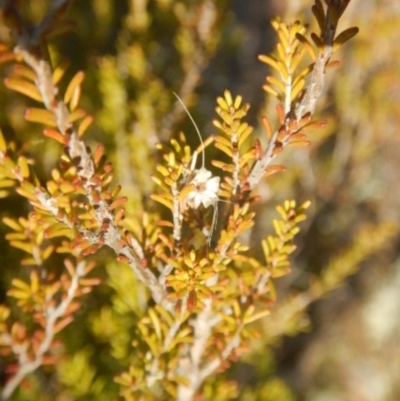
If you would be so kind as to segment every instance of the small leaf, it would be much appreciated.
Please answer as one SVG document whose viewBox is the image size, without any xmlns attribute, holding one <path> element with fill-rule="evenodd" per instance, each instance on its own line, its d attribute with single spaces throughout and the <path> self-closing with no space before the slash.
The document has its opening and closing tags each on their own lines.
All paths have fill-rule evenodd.
<svg viewBox="0 0 400 401">
<path fill-rule="evenodd" d="M 267 177 L 279 172 L 283 172 L 287 170 L 286 169 L 284 166 L 280 165 L 269 165 L 264 175 L 266 177 Z"/>
<path fill-rule="evenodd" d="M 263 55 L 259 55 L 258 58 L 261 61 L 269 65 L 278 71 L 280 71 L 280 69 L 279 65 L 277 61 L 273 56 Z"/>
<path fill-rule="evenodd" d="M 221 144 L 221 145 L 226 147 L 229 148 L 232 146 L 231 142 L 226 138 L 220 135 L 217 135 L 215 138 L 215 143 Z"/>
<path fill-rule="evenodd" d="M 267 76 L 266 81 L 274 85 L 282 91 L 284 94 L 286 89 L 284 83 L 276 78 L 277 77 L 271 76 Z"/>
<path fill-rule="evenodd" d="M 71 100 L 74 92 L 78 86 L 80 86 L 84 79 L 85 75 L 83 71 L 78 71 L 75 75 L 70 82 L 66 90 L 64 97 L 64 101 L 67 105 Z"/>
<path fill-rule="evenodd" d="M 32 82 L 34 82 L 36 78 L 36 74 L 32 69 L 25 65 L 20 64 L 16 64 L 13 68 L 13 73 Z"/>
<path fill-rule="evenodd" d="M 312 45 L 308 39 L 300 33 L 298 33 L 297 32 L 296 37 L 305 47 L 305 48 L 310 56 L 315 63 L 316 60 L 316 54 L 314 49 Z"/>
<path fill-rule="evenodd" d="M 333 53 L 339 49 L 341 45 L 342 45 L 353 37 L 359 32 L 359 28 L 357 27 L 353 27 L 345 30 L 338 35 L 334 40 L 333 47 L 332 51 Z"/>
<path fill-rule="evenodd" d="M 241 131 L 242 128 L 245 128 L 243 132 L 239 134 L 239 148 L 241 148 L 244 143 L 249 136 L 250 136 L 254 129 L 253 127 L 248 125 L 247 123 L 244 123 L 239 127 L 238 134 L 240 130 Z"/>
<path fill-rule="evenodd" d="M 9 227 L 15 231 L 19 232 L 23 230 L 23 227 L 18 224 L 15 220 L 7 217 L 4 217 L 2 220 L 4 224 L 5 224 Z"/>
<path fill-rule="evenodd" d="M 220 143 L 216 143 L 215 146 L 217 148 L 224 152 L 224 153 L 230 157 L 233 157 L 233 154 L 231 148 L 229 148 Z"/>
<path fill-rule="evenodd" d="M 91 115 L 87 115 L 81 122 L 78 129 L 78 136 L 81 138 L 83 136 L 87 129 L 93 121 L 93 117 Z"/>
<path fill-rule="evenodd" d="M 16 181 L 12 179 L 6 178 L 2 178 L 4 179 L 0 179 L 0 188 L 2 189 L 6 188 L 10 188 L 14 186 L 16 183 Z"/>
<path fill-rule="evenodd" d="M 161 220 L 156 222 L 157 226 L 164 227 L 166 227 L 173 228 L 174 226 L 172 222 L 164 220 Z"/>
<path fill-rule="evenodd" d="M 50 228 L 45 231 L 45 236 L 47 239 L 54 238 L 62 236 L 72 239 L 74 235 L 73 231 L 71 228 L 65 227 L 65 225 L 61 223 L 58 224 L 60 225 L 56 225 Z"/>
<path fill-rule="evenodd" d="M 9 89 L 13 90 L 33 99 L 39 102 L 43 101 L 42 97 L 39 91 L 35 85 L 28 81 L 20 79 L 10 78 L 6 78 L 4 81 L 5 86 Z"/>
<path fill-rule="evenodd" d="M 224 92 L 224 96 L 227 104 L 230 108 L 231 107 L 233 103 L 232 95 L 230 91 L 229 90 L 225 90 Z"/>
<path fill-rule="evenodd" d="M 66 60 L 61 61 L 61 62 L 55 69 L 53 73 L 52 80 L 54 85 L 57 85 L 58 83 L 64 75 L 66 71 L 70 65 L 71 64 L 70 61 Z"/>
<path fill-rule="evenodd" d="M 278 116 L 279 124 L 283 125 L 285 121 L 285 113 L 281 104 L 277 104 L 276 106 L 276 110 L 278 114 Z"/>
<path fill-rule="evenodd" d="M 67 316 L 57 322 L 54 326 L 53 330 L 55 334 L 58 333 L 71 323 L 72 323 L 74 319 L 73 316 Z"/>
<path fill-rule="evenodd" d="M 220 108 L 226 111 L 229 111 L 229 107 L 225 99 L 221 97 L 217 97 L 216 102 L 217 100 L 217 104 L 221 107 Z"/>
<path fill-rule="evenodd" d="M 290 47 L 288 39 L 288 31 L 286 26 L 284 25 L 286 24 L 280 24 L 280 27 L 277 32 L 281 44 L 284 49 L 289 49 Z"/>
<path fill-rule="evenodd" d="M 15 189 L 17 193 L 24 197 L 25 197 L 30 200 L 34 202 L 38 201 L 37 200 L 37 198 L 33 193 L 29 192 L 27 188 L 23 187 L 20 187 Z"/>
<path fill-rule="evenodd" d="M 265 310 L 258 312 L 247 317 L 243 320 L 244 325 L 245 324 L 249 324 L 266 316 L 270 315 L 270 310 L 266 309 Z"/>
<path fill-rule="evenodd" d="M 331 60 L 325 65 L 325 69 L 327 70 L 329 69 L 338 67 L 340 65 L 340 61 L 338 60 Z"/>
<path fill-rule="evenodd" d="M 161 339 L 162 338 L 162 334 L 161 323 L 158 316 L 153 308 L 151 308 L 148 310 L 148 314 L 154 327 L 157 338 Z"/>
<path fill-rule="evenodd" d="M 311 33 L 311 38 L 319 50 L 322 50 L 324 46 L 324 45 L 320 37 L 314 33 Z"/>
<path fill-rule="evenodd" d="M 73 111 L 76 109 L 79 103 L 81 95 L 81 86 L 77 86 L 73 92 L 70 102 L 70 110 Z"/>
<path fill-rule="evenodd" d="M 23 156 L 19 156 L 18 161 L 18 166 L 20 170 L 20 172 L 23 178 L 27 179 L 29 177 L 30 173 L 29 169 L 28 160 Z"/>
<path fill-rule="evenodd" d="M 68 137 L 63 135 L 59 132 L 55 130 L 51 129 L 45 129 L 43 132 L 45 136 L 46 136 L 55 140 L 63 145 L 67 145 L 69 140 Z"/>
<path fill-rule="evenodd" d="M 292 88 L 292 91 L 290 95 L 290 101 L 292 102 L 297 96 L 304 87 L 305 83 L 304 79 L 300 79 Z"/>
<path fill-rule="evenodd" d="M 21 250 L 26 252 L 27 253 L 32 254 L 34 248 L 32 244 L 19 241 L 10 241 L 10 245 Z"/>
<path fill-rule="evenodd" d="M 6 63 L 11 61 L 15 60 L 17 56 L 12 52 L 5 52 L 0 54 L 0 64 Z"/>
<path fill-rule="evenodd" d="M 195 290 L 191 290 L 188 295 L 187 300 L 187 308 L 189 312 L 192 312 L 195 307 L 196 307 L 197 303 L 197 295 Z"/>
<path fill-rule="evenodd" d="M 238 95 L 239 96 L 236 96 L 233 106 L 235 109 L 239 109 L 240 105 L 242 101 L 242 96 Z"/>
<path fill-rule="evenodd" d="M 104 152 L 105 149 L 103 144 L 99 144 L 96 149 L 94 155 L 93 159 L 96 166 L 97 165 L 98 165 L 102 156 L 103 156 Z"/>
<path fill-rule="evenodd" d="M 172 211 L 173 211 L 173 204 L 172 200 L 169 199 L 162 195 L 152 194 L 150 198 L 162 204 Z"/>
<path fill-rule="evenodd" d="M 312 12 L 314 15 L 316 19 L 320 29 L 321 33 L 324 32 L 325 26 L 325 16 L 323 7 L 321 2 L 320 1 L 316 1 L 316 4 L 312 6 Z"/>
<path fill-rule="evenodd" d="M 288 142 L 288 146 L 293 147 L 306 147 L 310 146 L 311 142 L 306 140 L 296 140 L 294 141 L 290 141 Z"/>
<path fill-rule="evenodd" d="M 279 99 L 280 100 L 281 100 L 281 96 L 277 91 L 273 89 L 268 85 L 263 85 L 262 87 L 264 90 L 265 91 L 275 97 Z"/>
<path fill-rule="evenodd" d="M 110 206 L 109 207 L 109 211 L 110 211 L 120 206 L 125 203 L 128 199 L 126 196 L 124 196 L 112 202 Z"/>
<path fill-rule="evenodd" d="M 24 116 L 27 121 L 39 123 L 49 126 L 54 127 L 58 126 L 57 125 L 55 118 L 52 112 L 48 110 L 44 109 L 34 108 L 28 108 L 25 112 Z"/>
<path fill-rule="evenodd" d="M 68 120 L 69 123 L 73 123 L 78 120 L 86 116 L 86 111 L 82 109 L 76 109 L 69 115 Z"/>
</svg>

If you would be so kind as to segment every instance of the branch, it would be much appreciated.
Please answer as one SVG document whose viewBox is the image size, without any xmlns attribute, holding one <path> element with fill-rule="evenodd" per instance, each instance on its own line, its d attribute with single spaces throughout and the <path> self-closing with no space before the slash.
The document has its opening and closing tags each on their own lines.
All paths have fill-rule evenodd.
<svg viewBox="0 0 400 401">
<path fill-rule="evenodd" d="M 180 384 L 178 388 L 177 401 L 188 401 L 192 400 L 196 392 L 204 380 L 205 376 L 201 374 L 201 365 L 202 357 L 206 348 L 208 339 L 212 336 L 212 328 L 217 324 L 220 318 L 212 312 L 212 299 L 208 299 L 204 301 L 205 306 L 201 313 L 200 312 L 193 323 L 194 331 L 194 340 L 190 348 L 188 355 L 180 357 L 178 372 L 178 374 L 182 374 L 189 382 L 189 385 Z"/>
<path fill-rule="evenodd" d="M 23 59 L 36 73 L 35 83 L 41 95 L 45 108 L 53 113 L 60 133 L 68 138 L 67 148 L 70 158 L 79 160 L 77 175 L 81 181 L 89 203 L 94 207 L 98 227 L 102 227 L 104 221 L 108 221 L 107 228 L 103 235 L 104 243 L 114 250 L 117 255 L 122 255 L 126 258 L 129 265 L 136 275 L 150 290 L 154 301 L 167 309 L 172 308 L 172 303 L 168 301 L 165 287 L 161 286 L 156 277 L 150 270 L 143 266 L 141 262 L 144 256 L 144 252 L 139 242 L 135 241 L 131 250 L 122 240 L 121 232 L 109 207 L 108 203 L 104 200 L 93 198 L 93 193 L 101 193 L 101 185 L 94 181 L 95 171 L 93 159 L 84 142 L 79 138 L 76 128 L 69 121 L 70 113 L 66 105 L 60 97 L 58 87 L 53 84 L 52 77 L 52 69 L 50 64 L 43 56 L 43 51 L 37 44 L 37 37 L 45 31 L 52 16 L 59 12 L 61 7 L 67 5 L 67 1 L 60 0 L 55 2 L 49 12 L 33 31 L 28 35 L 21 17 L 18 20 L 22 28 L 14 31 L 18 45 L 14 49 L 15 53 L 19 54 Z M 58 209 L 50 197 L 42 190 L 37 187 L 37 194 L 41 204 L 59 221 L 57 214 Z M 99 244 L 99 236 L 87 230 L 80 233 L 92 244 Z M 60 222 L 67 223 L 65 219 Z M 15 7 L 10 6 L 13 10 Z"/>
<path fill-rule="evenodd" d="M 47 318 L 45 328 L 45 335 L 41 343 L 36 352 L 33 360 L 30 360 L 27 354 L 27 347 L 13 347 L 13 352 L 19 355 L 19 367 L 17 372 L 6 384 L 1 394 L 1 400 L 7 400 L 17 388 L 20 383 L 26 376 L 34 371 L 42 365 L 44 355 L 50 348 L 55 335 L 55 327 L 58 319 L 64 315 L 75 296 L 79 287 L 79 279 L 85 275 L 86 263 L 85 261 L 81 261 L 77 267 L 75 273 L 72 277 L 71 283 L 68 289 L 66 298 L 55 308 L 48 308 L 46 311 Z"/>
<path fill-rule="evenodd" d="M 332 54 L 332 50 L 338 19 L 350 1 L 344 2 L 347 4 L 342 4 L 341 0 L 332 0 L 327 10 L 325 18 L 325 25 L 321 33 L 321 46 L 312 70 L 309 86 L 308 86 L 302 99 L 293 112 L 297 121 L 300 121 L 304 116 L 308 114 L 312 115 L 315 110 L 316 104 L 322 93 L 325 82 L 326 66 L 329 61 Z M 248 181 L 250 189 L 253 190 L 263 177 L 268 167 L 276 156 L 274 153 L 275 147 L 279 133 L 278 129 L 272 136 L 268 144 L 267 149 L 264 155 L 260 160 L 256 162 L 249 176 Z M 288 109 L 288 94 L 290 96 L 290 92 L 287 87 L 288 83 L 286 81 L 286 87 L 285 106 L 284 110 L 286 119 L 293 110 Z M 332 16 L 336 13 L 336 19 Z"/>
</svg>

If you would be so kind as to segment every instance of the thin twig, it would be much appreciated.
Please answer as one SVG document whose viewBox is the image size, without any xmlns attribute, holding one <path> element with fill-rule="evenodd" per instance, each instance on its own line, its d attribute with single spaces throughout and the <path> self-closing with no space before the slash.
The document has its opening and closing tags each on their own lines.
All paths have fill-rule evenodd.
<svg viewBox="0 0 400 401">
<path fill-rule="evenodd" d="M 75 273 L 72 277 L 71 283 L 68 289 L 66 298 L 55 308 L 47 308 L 46 313 L 47 318 L 45 328 L 45 335 L 37 350 L 33 359 L 30 359 L 27 354 L 27 347 L 18 349 L 13 347 L 14 354 L 19 354 L 18 363 L 18 371 L 6 384 L 1 394 L 1 399 L 6 400 L 10 397 L 24 378 L 42 365 L 44 354 L 49 351 L 55 335 L 55 327 L 58 320 L 60 318 L 66 313 L 67 309 L 73 300 L 79 288 L 79 279 L 85 275 L 86 264 L 85 260 L 78 263 Z"/>
<path fill-rule="evenodd" d="M 297 121 L 298 121 L 308 113 L 313 114 L 315 110 L 316 104 L 322 93 L 325 82 L 325 67 L 332 54 L 332 47 L 336 30 L 336 25 L 331 23 L 330 11 L 328 7 L 322 41 L 324 46 L 320 51 L 317 57 L 310 79 L 310 83 L 306 90 L 305 95 L 294 111 Z M 279 130 L 274 132 L 268 144 L 267 149 L 262 159 L 256 162 L 249 176 L 248 181 L 250 189 L 253 190 L 260 181 L 271 163 L 275 157 L 274 152 L 276 142 L 279 134 Z M 343 6 L 339 0 L 332 0 L 339 16 L 343 11 Z M 285 112 L 287 116 L 288 112 L 285 106 Z"/>
</svg>

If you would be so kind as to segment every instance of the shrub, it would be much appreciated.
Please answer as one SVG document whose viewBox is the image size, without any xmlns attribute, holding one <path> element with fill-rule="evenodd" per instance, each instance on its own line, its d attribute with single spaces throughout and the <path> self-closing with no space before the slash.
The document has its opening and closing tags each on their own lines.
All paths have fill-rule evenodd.
<svg viewBox="0 0 400 401">
<path fill-rule="evenodd" d="M 3 19 L 12 38 L 0 47 L 0 61 L 6 64 L 5 87 L 28 97 L 25 105 L 18 95 L 7 93 L 6 115 L 2 117 L 5 128 L 0 138 L 0 184 L 5 206 L 2 211 L 8 245 L 21 251 L 5 253 L 7 299 L 0 309 L 0 343 L 7 375 L 1 398 L 37 399 L 44 391 L 43 399 L 116 399 L 118 394 L 127 400 L 177 399 L 183 401 L 198 399 L 226 400 L 237 396 L 238 386 L 223 373 L 250 348 L 262 333 L 263 324 L 271 329 L 261 340 L 269 345 L 282 335 L 300 330 L 303 312 L 310 303 L 340 285 L 365 257 L 381 247 L 391 230 L 384 226 L 371 243 L 369 233 L 360 230 L 358 248 L 353 248 L 316 279 L 306 291 L 287 295 L 276 308 L 276 279 L 290 273 L 290 255 L 296 250 L 295 239 L 310 203 L 285 199 L 276 208 L 278 217 L 271 219 L 274 234 L 264 235 L 257 245 L 248 239 L 261 214 L 259 188 L 263 181 L 286 170 L 275 159 L 289 147 L 308 147 L 310 130 L 325 128 L 325 121 L 314 119 L 315 107 L 323 92 L 327 72 L 339 64 L 331 56 L 359 30 L 350 27 L 339 33 L 336 28 L 349 0 L 315 1 L 312 10 L 319 29 L 307 39 L 307 27 L 298 21 L 288 24 L 275 17 L 271 23 L 279 38 L 274 54 L 259 57 L 271 70 L 262 89 L 276 101 L 276 114 L 261 117 L 261 127 L 255 131 L 248 120 L 249 104 L 227 90 L 216 99 L 216 117 L 212 122 L 217 134 L 203 139 L 188 109 L 206 63 L 216 51 L 227 4 L 208 1 L 186 2 L 131 2 L 128 10 L 96 1 L 91 5 L 104 24 L 117 28 L 117 13 L 127 13 L 119 30 L 117 53 L 99 58 L 97 75 L 89 73 L 86 91 L 83 71 L 69 71 L 66 54 L 72 50 L 52 36 L 75 28 L 66 15 L 68 0 L 55 0 L 42 17 L 43 4 L 32 6 L 30 18 L 26 6 L 14 1 L 1 1 Z M 186 113 L 192 122 L 199 136 L 177 132 L 176 126 Z M 42 140 L 35 129 L 35 123 L 45 126 Z M 81 103 L 94 110 L 95 119 L 81 107 Z M 175 39 L 175 48 L 166 42 L 170 33 Z M 21 106 L 27 109 L 21 122 Z M 94 119 L 100 128 L 90 128 Z M 112 164 L 118 164 L 115 179 Z M 161 31 L 149 28 L 157 23 Z"/>
</svg>

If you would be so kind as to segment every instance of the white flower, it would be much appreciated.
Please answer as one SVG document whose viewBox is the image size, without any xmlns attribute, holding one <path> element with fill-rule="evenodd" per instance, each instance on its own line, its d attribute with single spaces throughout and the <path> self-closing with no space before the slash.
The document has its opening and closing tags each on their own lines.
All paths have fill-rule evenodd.
<svg viewBox="0 0 400 401">
<path fill-rule="evenodd" d="M 207 208 L 208 207 L 216 204 L 219 199 L 218 196 L 219 185 L 220 181 L 220 177 L 212 177 L 212 172 L 204 168 L 199 169 L 194 171 L 194 178 L 187 184 L 193 187 L 193 190 L 188 193 L 185 200 L 189 207 L 197 209 L 201 205 Z"/>
</svg>

